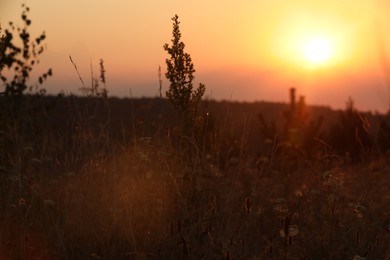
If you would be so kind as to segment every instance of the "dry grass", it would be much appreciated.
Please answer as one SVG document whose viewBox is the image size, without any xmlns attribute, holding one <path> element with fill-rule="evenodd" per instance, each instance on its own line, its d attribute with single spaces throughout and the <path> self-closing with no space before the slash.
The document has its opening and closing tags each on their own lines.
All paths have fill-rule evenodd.
<svg viewBox="0 0 390 260">
<path fill-rule="evenodd" d="M 290 113 L 284 114 L 287 121 L 285 139 L 277 140 L 276 134 L 260 115 L 263 131 L 269 134 L 261 154 L 251 154 L 246 149 L 249 142 L 248 122 L 246 117 L 240 137 L 235 136 L 227 121 L 228 108 L 225 114 L 197 118 L 198 135 L 182 136 L 187 133 L 166 125 L 158 126 L 156 136 L 143 136 L 135 122 L 133 105 L 129 117 L 132 122 L 132 136 L 123 135 L 122 142 L 112 137 L 110 130 L 110 104 L 107 95 L 104 64 L 101 59 L 99 79 L 94 77 L 91 63 L 91 85 L 86 85 L 77 69 L 76 63 L 70 58 L 82 85 L 81 92 L 88 96 L 88 102 L 80 108 L 67 97 L 69 112 L 61 115 L 61 132 L 49 132 L 44 119 L 47 115 L 45 106 L 36 105 L 30 97 L 26 99 L 32 103 L 18 108 L 19 114 L 13 113 L 13 103 L 1 102 L 0 149 L 0 259 L 390 259 L 390 179 L 389 154 L 382 154 L 352 163 L 347 156 L 338 155 L 327 143 L 317 138 L 320 149 L 309 153 L 298 142 L 292 143 L 288 136 L 295 135 L 312 141 L 323 119 L 304 126 L 306 114 L 296 110 L 293 101 Z M 348 152 L 357 152 L 359 159 L 367 154 L 361 141 L 352 136 L 361 122 L 355 120 L 352 128 L 340 127 L 339 131 L 351 138 L 354 146 L 346 147 Z M 343 120 L 361 118 L 351 105 L 349 113 L 359 117 L 348 117 Z M 204 123 L 217 117 L 222 118 L 218 125 Z"/>
<path fill-rule="evenodd" d="M 215 130 L 218 135 L 199 141 L 176 133 L 175 129 L 168 129 L 167 134 L 160 127 L 158 137 L 137 136 L 136 123 L 128 142 L 117 142 L 109 132 L 110 114 L 99 114 L 103 121 L 96 120 L 102 107 L 109 110 L 109 103 L 105 89 L 100 88 L 99 81 L 92 78 L 90 91 L 83 85 L 87 94 L 91 95 L 84 107 L 73 108 L 74 104 L 69 100 L 69 113 L 64 115 L 64 132 L 52 133 L 45 130 L 45 122 L 34 122 L 27 117 L 17 121 L 9 121 L 2 127 L 5 143 L 11 148 L 3 153 L 7 159 L 2 167 L 1 181 L 0 257 L 7 259 L 349 259 L 361 257 L 372 259 L 390 258 L 390 253 L 387 247 L 390 241 L 390 192 L 388 188 L 390 184 L 388 157 L 386 153 L 361 163 L 352 163 L 345 157 L 330 152 L 326 143 L 320 143 L 328 148 L 309 155 L 287 141 L 282 142 L 266 139 L 262 155 L 255 155 L 246 151 L 249 130 L 246 123 L 240 138 L 230 140 L 225 121 Z M 30 125 L 31 130 L 25 131 L 20 127 L 22 123 Z M 104 68 L 101 63 L 101 82 L 104 77 Z"/>
<path fill-rule="evenodd" d="M 356 255 L 374 259 L 390 257 L 387 247 L 389 240 L 390 209 L 386 206 L 390 201 L 388 166 L 382 160 L 373 161 L 368 165 L 351 166 L 347 165 L 328 167 L 320 164 L 297 169 L 292 173 L 274 171 L 271 166 L 263 166 L 260 170 L 257 163 L 248 159 L 229 166 L 224 173 L 217 169 L 211 158 L 205 158 L 195 170 L 189 168 L 175 149 L 166 143 L 159 144 L 144 138 L 135 145 L 127 147 L 115 156 L 88 161 L 78 172 L 61 174 L 54 178 L 25 176 L 23 197 L 19 190 L 19 182 L 9 177 L 7 185 L 7 198 L 2 202 L 1 251 L 3 258 L 42 259 L 158 259 L 198 258 L 211 259 L 226 258 L 265 259 L 350 259 Z M 191 179 L 195 173 L 199 177 Z"/>
<path fill-rule="evenodd" d="M 15 259 L 243 259 L 351 259 L 356 256 L 372 259 L 387 259 L 390 255 L 387 245 L 390 241 L 390 191 L 389 158 L 384 154 L 363 163 L 351 163 L 343 157 L 325 150 L 310 158 L 287 143 L 274 144 L 272 140 L 266 140 L 264 153 L 258 157 L 245 151 L 248 129 L 243 129 L 241 138 L 230 146 L 215 139 L 210 151 L 198 146 L 191 138 L 184 137 L 185 146 L 175 140 L 182 137 L 174 135 L 174 131 L 164 137 L 132 137 L 128 143 L 118 143 L 103 126 L 109 125 L 109 116 L 103 124 L 90 117 L 99 103 L 105 100 L 90 99 L 86 108 L 79 108 L 79 114 L 66 115 L 65 129 L 67 134 L 60 137 L 54 133 L 45 133 L 33 142 L 10 124 L 5 130 L 7 139 L 16 148 L 5 153 L 9 160 L 3 173 L 1 190 L 0 257 Z"/>
</svg>

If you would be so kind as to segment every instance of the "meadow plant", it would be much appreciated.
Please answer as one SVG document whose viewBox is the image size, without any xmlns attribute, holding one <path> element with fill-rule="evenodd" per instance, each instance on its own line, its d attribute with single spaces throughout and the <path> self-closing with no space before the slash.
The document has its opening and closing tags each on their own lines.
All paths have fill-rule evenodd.
<svg viewBox="0 0 390 260">
<path fill-rule="evenodd" d="M 46 80 L 52 75 L 52 70 L 48 68 L 47 72 L 41 74 L 36 81 L 31 83 L 31 74 L 35 66 L 39 64 L 39 58 L 43 53 L 45 49 L 44 43 L 46 36 L 44 32 L 33 40 L 29 30 L 32 23 L 28 16 L 30 8 L 23 4 L 21 18 L 23 22 L 22 26 L 15 25 L 13 22 L 9 22 L 9 28 L 4 31 L 5 35 L 2 37 L 0 49 L 0 62 L 1 66 L 0 73 L 0 78 L 2 83 L 1 90 L 1 103 L 0 107 L 3 123 L 1 127 L 3 132 L 5 132 L 10 145 L 15 146 L 17 139 L 22 140 L 35 133 L 37 142 L 38 136 L 42 134 L 43 129 L 40 127 L 38 122 L 42 122 L 42 116 L 45 112 L 46 107 L 40 102 L 40 97 L 44 95 L 46 91 L 41 87 Z M 30 143 L 36 140 L 29 140 Z"/>
<path fill-rule="evenodd" d="M 23 9 L 21 17 L 24 24 L 21 27 L 15 26 L 13 22 L 9 22 L 10 29 L 5 29 L 5 35 L 2 40 L 0 51 L 1 63 L 3 67 L 0 72 L 1 80 L 4 85 L 3 95 L 20 98 L 26 91 L 35 92 L 43 95 L 46 91 L 40 87 L 46 79 L 52 75 L 52 70 L 49 69 L 39 77 L 35 83 L 31 84 L 28 81 L 33 67 L 39 63 L 39 57 L 44 51 L 44 40 L 47 38 L 44 32 L 33 40 L 29 32 L 29 26 L 31 25 L 31 21 L 28 16 L 30 9 L 23 4 L 22 7 Z M 14 38 L 17 34 L 21 41 L 21 46 L 18 46 Z M 14 72 L 12 73 L 4 73 L 4 68 Z"/>
<path fill-rule="evenodd" d="M 346 103 L 346 107 L 344 111 L 339 111 L 339 122 L 331 127 L 328 139 L 330 143 L 336 150 L 350 158 L 353 162 L 358 162 L 363 160 L 370 159 L 373 154 L 374 149 L 374 139 L 371 133 L 372 127 L 366 115 L 360 112 L 355 108 L 353 99 L 349 98 Z"/>
<path fill-rule="evenodd" d="M 270 159 L 269 166 L 275 165 L 274 168 L 283 173 L 290 174 L 306 163 L 309 158 L 315 158 L 317 155 L 319 142 L 315 141 L 321 137 L 321 127 L 324 120 L 323 116 L 319 116 L 310 120 L 310 112 L 306 104 L 304 96 L 301 96 L 297 102 L 296 97 L 296 88 L 290 88 L 290 99 L 289 108 L 283 112 L 284 121 L 284 125 L 278 125 L 274 122 L 268 123 L 260 111 L 257 115 L 260 125 L 260 132 L 265 140 L 266 148 L 263 155 Z"/>
<path fill-rule="evenodd" d="M 52 74 L 52 69 L 40 75 L 36 81 L 31 83 L 32 71 L 39 62 L 39 57 L 45 51 L 44 42 L 46 37 L 44 32 L 33 40 L 29 32 L 31 21 L 28 16 L 30 8 L 23 4 L 21 17 L 23 22 L 23 26 L 17 26 L 13 22 L 9 22 L 9 29 L 5 29 L 5 35 L 1 37 L 0 52 L 0 78 L 2 82 L 0 100 L 0 121 L 1 157 L 0 196 L 2 221 L 0 225 L 0 232 L 1 240 L 7 239 L 17 241 L 12 247 L 15 249 L 13 257 L 21 259 L 27 259 L 29 255 L 29 248 L 26 242 L 28 236 L 31 210 L 34 200 L 35 188 L 30 184 L 41 177 L 45 167 L 52 162 L 52 158 L 47 155 L 47 141 L 45 125 L 46 121 L 47 104 L 42 100 L 45 90 L 41 87 Z M 14 210 L 9 209 L 9 205 L 15 205 Z"/>
<path fill-rule="evenodd" d="M 45 89 L 41 87 L 44 83 L 52 74 L 52 70 L 48 68 L 47 72 L 41 74 L 35 82 L 31 80 L 31 74 L 34 68 L 39 64 L 40 58 L 45 49 L 44 43 L 46 36 L 44 32 L 37 37 L 33 39 L 29 31 L 32 23 L 28 15 L 30 10 L 26 5 L 22 4 L 22 12 L 21 17 L 23 24 L 20 26 L 9 21 L 9 28 L 5 30 L 1 38 L 0 51 L 0 78 L 2 83 L 0 87 L 0 115 L 1 123 L 0 128 L 3 146 L 8 148 L 4 153 L 4 157 L 14 158 L 23 157 L 23 147 L 30 147 L 38 155 L 42 150 L 42 142 L 45 138 L 45 131 L 44 122 L 47 106 L 40 98 L 46 93 Z M 8 160 L 8 162 L 3 162 L 10 168 L 11 165 L 24 160 Z"/>
<path fill-rule="evenodd" d="M 179 18 L 176 14 L 172 19 L 173 23 L 172 40 L 171 39 L 172 45 L 166 44 L 164 46 L 164 50 L 168 52 L 170 58 L 166 59 L 167 71 L 165 75 L 170 82 L 170 88 L 165 94 L 173 105 L 175 109 L 179 114 L 183 134 L 191 136 L 191 132 L 198 128 L 198 110 L 201 99 L 205 92 L 205 84 L 199 84 L 198 88 L 194 90 L 193 87 L 194 74 L 195 70 L 190 55 L 184 51 L 185 45 L 181 40 L 181 34 L 179 24 Z"/>
<path fill-rule="evenodd" d="M 99 59 L 99 76 L 95 77 L 91 61 L 91 81 L 89 86 L 85 84 L 83 79 L 74 60 L 69 55 L 69 58 L 81 82 L 80 92 L 84 95 L 87 101 L 83 106 L 78 107 L 74 104 L 69 104 L 69 113 L 77 113 L 67 117 L 70 122 L 67 122 L 69 133 L 64 140 L 64 146 L 70 148 L 65 151 L 72 151 L 68 158 L 73 158 L 69 164 L 79 167 L 85 162 L 93 158 L 95 159 L 100 156 L 105 156 L 112 152 L 110 140 L 110 114 L 111 112 L 109 104 L 108 91 L 106 87 L 106 72 L 103 59 Z M 91 150 L 101 151 L 91 157 Z"/>
<path fill-rule="evenodd" d="M 261 132 L 265 139 L 274 140 L 274 139 L 278 142 L 288 142 L 292 147 L 309 151 L 315 148 L 313 144 L 314 138 L 319 137 L 321 128 L 324 118 L 321 116 L 313 120 L 309 121 L 309 113 L 304 96 L 300 96 L 299 101 L 296 100 L 296 88 L 290 88 L 290 98 L 289 109 L 283 112 L 284 122 L 284 126 L 280 129 L 276 129 L 275 123 L 273 122 L 269 125 L 265 120 L 261 112 L 257 114 L 261 125 Z"/>
</svg>

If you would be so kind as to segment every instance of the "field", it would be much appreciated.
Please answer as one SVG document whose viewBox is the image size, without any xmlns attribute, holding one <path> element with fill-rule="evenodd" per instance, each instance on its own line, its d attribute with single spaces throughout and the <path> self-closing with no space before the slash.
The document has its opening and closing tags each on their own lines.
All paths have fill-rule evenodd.
<svg viewBox="0 0 390 260">
<path fill-rule="evenodd" d="M 265 136 L 264 126 L 258 116 L 259 111 L 264 115 L 264 122 L 276 121 L 278 130 L 286 123 L 285 111 L 291 111 L 291 104 L 243 104 L 231 102 L 202 102 L 202 109 L 213 123 L 206 124 L 201 141 L 178 135 L 174 110 L 166 99 L 115 99 L 63 97 L 31 97 L 25 96 L 19 117 L 4 121 L 2 135 L 0 257 L 5 259 L 301 259 L 389 259 L 390 226 L 389 155 L 374 142 L 370 147 L 358 146 L 359 153 L 353 153 L 348 146 L 335 150 L 330 144 L 333 137 L 329 134 L 348 111 L 333 111 L 328 108 L 317 108 L 325 118 L 334 118 L 322 127 L 307 145 L 289 139 L 281 132 L 272 139 Z M 386 120 L 385 116 L 360 113 L 375 125 L 375 120 Z M 317 110 L 305 105 L 307 113 Z"/>
<path fill-rule="evenodd" d="M 345 110 L 335 111 L 328 107 L 308 106 L 303 96 L 297 97 L 297 89 L 290 89 L 288 103 L 215 101 L 204 99 L 205 85 L 201 84 L 196 88 L 192 84 L 194 69 L 190 55 L 184 52 L 184 45 L 181 41 L 178 16 L 173 17 L 173 40 L 162 48 L 168 53 L 166 78 L 171 82 L 169 88 L 162 96 L 161 67 L 159 71 L 160 92 L 157 98 L 110 98 L 106 87 L 104 61 L 100 60 L 100 77 L 95 78 L 91 70 L 91 86 L 84 84 L 74 61 L 69 59 L 81 81 L 80 96 L 66 95 L 48 96 L 42 86 L 53 73 L 50 68 L 31 84 L 31 71 L 39 61 L 38 57 L 44 50 L 45 33 L 32 40 L 28 31 L 31 21 L 28 17 L 29 8 L 22 4 L 23 28 L 10 24 L 11 30 L 5 30 L 0 42 L 0 74 L 2 83 L 0 97 L 0 259 L 332 259 L 390 259 L 390 115 L 358 111 L 352 99 L 347 100 Z M 15 45 L 13 35 L 20 37 L 21 48 Z"/>
</svg>

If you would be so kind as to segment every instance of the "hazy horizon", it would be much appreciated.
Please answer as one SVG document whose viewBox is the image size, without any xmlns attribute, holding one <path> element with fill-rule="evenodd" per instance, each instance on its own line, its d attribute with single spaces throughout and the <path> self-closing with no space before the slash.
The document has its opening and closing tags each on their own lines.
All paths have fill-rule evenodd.
<svg viewBox="0 0 390 260">
<path fill-rule="evenodd" d="M 196 69 L 195 84 L 200 82 L 206 85 L 206 95 L 219 100 L 288 102 L 288 89 L 295 86 L 298 95 L 305 95 L 308 104 L 329 106 L 336 109 L 344 108 L 347 100 L 350 96 L 360 110 L 387 112 L 390 100 L 389 87 L 386 83 L 387 76 L 380 63 L 387 60 L 387 50 L 389 45 L 390 19 L 386 18 L 386 9 L 390 6 L 384 1 L 327 1 L 303 1 L 299 3 L 286 3 L 282 1 L 249 1 L 239 4 L 233 1 L 215 2 L 201 1 L 190 3 L 174 0 L 162 2 L 138 2 L 118 1 L 114 2 L 74 1 L 43 2 L 38 0 L 20 1 L 3 0 L 0 4 L 0 20 L 3 30 L 7 28 L 9 20 L 21 25 L 22 2 L 31 8 L 29 17 L 32 21 L 31 32 L 33 37 L 45 30 L 47 49 L 41 58 L 41 64 L 34 70 L 39 73 L 51 67 L 54 75 L 43 85 L 51 95 L 63 91 L 77 95 L 81 84 L 69 58 L 70 54 L 76 63 L 86 84 L 90 81 L 90 65 L 92 61 L 95 76 L 98 76 L 98 62 L 101 57 L 105 62 L 107 85 L 110 96 L 129 97 L 131 88 L 133 97 L 154 97 L 158 90 L 158 66 L 162 67 L 163 93 L 169 86 L 169 81 L 165 79 L 165 59 L 169 57 L 163 49 L 164 43 L 171 43 L 172 16 L 178 13 L 183 40 L 186 45 L 185 51 L 190 53 Z M 331 53 L 325 62 L 316 64 L 308 62 L 301 52 L 302 46 L 313 37 L 325 37 L 331 44 Z M 381 43 L 385 48 L 379 49 Z"/>
</svg>

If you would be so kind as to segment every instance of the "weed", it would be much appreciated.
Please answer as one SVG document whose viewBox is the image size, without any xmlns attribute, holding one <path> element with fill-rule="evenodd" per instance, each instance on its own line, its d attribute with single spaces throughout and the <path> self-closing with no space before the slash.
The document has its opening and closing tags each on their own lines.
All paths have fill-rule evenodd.
<svg viewBox="0 0 390 260">
<path fill-rule="evenodd" d="M 193 90 L 193 82 L 194 77 L 193 73 L 195 72 L 194 66 L 192 62 L 190 54 L 184 52 L 185 44 L 180 40 L 181 36 L 179 25 L 180 24 L 178 16 L 176 15 L 172 18 L 173 24 L 173 29 L 172 47 L 165 43 L 164 49 L 170 55 L 170 59 L 166 59 L 167 69 L 166 76 L 170 83 L 169 89 L 166 93 L 166 95 L 169 99 L 178 113 L 182 126 L 183 134 L 187 136 L 198 127 L 197 125 L 198 109 L 201 99 L 205 92 L 205 86 L 201 83 L 196 90 Z"/>
</svg>

